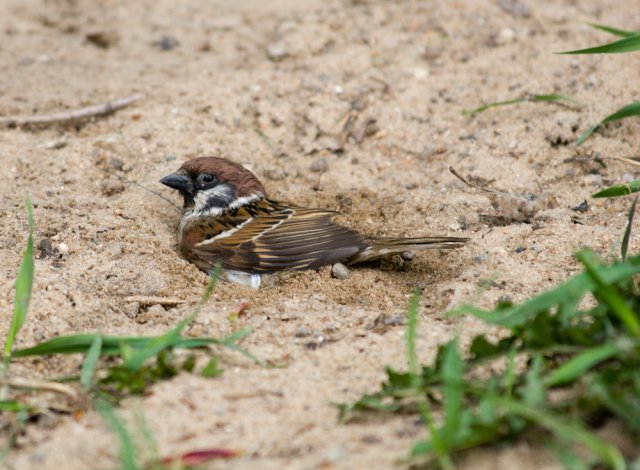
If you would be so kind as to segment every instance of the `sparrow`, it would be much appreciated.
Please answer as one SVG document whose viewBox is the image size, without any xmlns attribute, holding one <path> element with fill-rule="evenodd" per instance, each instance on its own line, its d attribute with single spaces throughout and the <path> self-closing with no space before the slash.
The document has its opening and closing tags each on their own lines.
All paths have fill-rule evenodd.
<svg viewBox="0 0 640 470">
<path fill-rule="evenodd" d="M 450 249 L 462 246 L 468 239 L 455 237 L 380 238 L 364 236 L 357 231 L 331 222 L 338 212 L 328 209 L 304 207 L 271 199 L 259 179 L 250 171 L 238 163 L 220 157 L 201 157 L 187 161 L 175 172 L 163 178 L 160 183 L 179 191 L 185 200 L 178 232 L 178 244 L 183 256 L 202 270 L 209 273 L 220 263 L 222 277 L 230 281 L 255 288 L 260 286 L 263 276 L 284 271 L 314 269 L 340 262 L 351 265 L 386 257 L 393 254 L 422 249 Z"/>
</svg>

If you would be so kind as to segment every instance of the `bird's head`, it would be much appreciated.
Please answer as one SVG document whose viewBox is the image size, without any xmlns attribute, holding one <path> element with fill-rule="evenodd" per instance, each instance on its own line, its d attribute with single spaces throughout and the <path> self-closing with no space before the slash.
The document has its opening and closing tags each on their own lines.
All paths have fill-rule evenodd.
<svg viewBox="0 0 640 470">
<path fill-rule="evenodd" d="M 178 190 L 184 198 L 184 208 L 201 214 L 210 213 L 214 215 L 226 209 L 234 209 L 267 196 L 265 190 L 261 183 L 255 175 L 241 165 L 226 159 L 217 157 L 201 157 L 187 161 L 175 172 L 163 178 L 160 182 L 168 187 Z"/>
</svg>

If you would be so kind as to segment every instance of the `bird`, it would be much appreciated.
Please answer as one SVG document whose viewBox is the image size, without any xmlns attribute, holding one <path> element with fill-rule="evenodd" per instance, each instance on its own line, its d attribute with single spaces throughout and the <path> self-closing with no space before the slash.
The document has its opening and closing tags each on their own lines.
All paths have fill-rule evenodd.
<svg viewBox="0 0 640 470">
<path fill-rule="evenodd" d="M 467 238 L 442 236 L 403 238 L 388 238 L 368 237 L 353 229 L 334 223 L 332 219 L 339 213 L 329 209 L 304 207 L 270 198 L 260 180 L 244 166 L 223 157 L 198 157 L 187 161 L 176 171 L 161 179 L 160 183 L 178 191 L 184 200 L 178 231 L 178 245 L 183 257 L 209 274 L 220 264 L 222 279 L 254 288 L 260 287 L 265 276 L 281 272 L 314 269 L 340 262 L 348 266 L 386 257 L 398 253 L 424 249 L 449 249 L 461 247 L 467 242 Z"/>
</svg>

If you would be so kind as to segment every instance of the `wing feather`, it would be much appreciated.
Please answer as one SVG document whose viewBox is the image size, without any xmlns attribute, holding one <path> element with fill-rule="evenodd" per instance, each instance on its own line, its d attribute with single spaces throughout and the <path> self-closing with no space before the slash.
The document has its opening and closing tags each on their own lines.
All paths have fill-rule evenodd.
<svg viewBox="0 0 640 470">
<path fill-rule="evenodd" d="M 251 222 L 240 226 L 232 235 L 204 245 L 192 247 L 192 251 L 201 259 L 221 258 L 225 268 L 256 273 L 267 273 L 276 271 L 310 269 L 333 263 L 351 256 L 366 248 L 367 244 L 364 238 L 356 231 L 334 224 L 331 219 L 338 213 L 329 210 L 292 207 L 272 201 L 264 200 L 253 206 L 246 209 L 246 219 L 251 217 Z M 238 227 L 243 214 L 234 214 L 233 226 Z"/>
</svg>

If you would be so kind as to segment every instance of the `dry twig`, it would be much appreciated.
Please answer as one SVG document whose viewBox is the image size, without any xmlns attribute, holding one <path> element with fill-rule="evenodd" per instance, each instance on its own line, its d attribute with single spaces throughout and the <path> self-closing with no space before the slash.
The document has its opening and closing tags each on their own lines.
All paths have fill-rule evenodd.
<svg viewBox="0 0 640 470">
<path fill-rule="evenodd" d="M 138 93 L 127 97 L 71 111 L 51 114 L 47 114 L 19 117 L 0 117 L 0 127 L 15 127 L 29 125 L 48 125 L 61 123 L 85 119 L 92 117 L 105 116 L 130 105 L 144 98 L 143 94 Z"/>
<path fill-rule="evenodd" d="M 524 197 L 507 193 L 496 189 L 485 187 L 467 180 L 458 173 L 453 167 L 449 167 L 449 171 L 466 185 L 480 190 L 486 192 L 499 195 L 504 197 L 511 198 L 526 202 L 529 200 Z"/>
<path fill-rule="evenodd" d="M 136 296 L 130 296 L 123 299 L 127 302 L 137 302 L 144 305 L 165 305 L 169 306 L 181 304 L 185 303 L 185 301 L 181 299 L 175 298 L 171 298 L 151 296 L 143 296 L 140 295 Z"/>
<path fill-rule="evenodd" d="M 0 382 L 0 384 L 8 386 L 12 388 L 27 389 L 32 389 L 45 391 L 49 391 L 66 395 L 74 399 L 77 395 L 76 391 L 71 387 L 57 382 L 41 381 L 37 381 L 18 378 L 7 379 Z"/>
<path fill-rule="evenodd" d="M 606 159 L 611 159 L 621 161 L 631 165 L 638 166 L 640 166 L 640 161 L 636 160 L 632 158 L 615 156 L 608 156 L 606 157 L 601 157 L 599 158 Z"/>
</svg>

